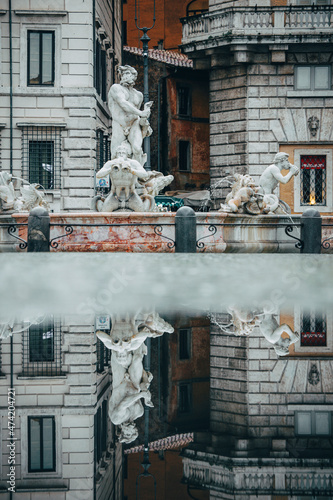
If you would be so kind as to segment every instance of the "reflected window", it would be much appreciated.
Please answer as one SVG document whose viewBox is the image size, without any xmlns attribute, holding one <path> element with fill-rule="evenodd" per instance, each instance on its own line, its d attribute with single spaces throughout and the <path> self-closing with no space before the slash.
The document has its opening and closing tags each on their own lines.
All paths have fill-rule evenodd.
<svg viewBox="0 0 333 500">
<path fill-rule="evenodd" d="M 331 412 L 327 412 L 305 411 L 297 411 L 295 414 L 295 431 L 296 435 L 301 436 L 326 436 L 331 435 L 331 423 L 332 417 Z"/>
<path fill-rule="evenodd" d="M 54 44 L 55 36 L 54 32 L 46 31 L 28 31 L 28 86 L 54 86 Z"/>
<path fill-rule="evenodd" d="M 300 160 L 301 165 L 300 174 L 301 201 L 301 205 L 326 205 L 326 172 L 327 162 L 326 155 L 301 155 Z"/>
<path fill-rule="evenodd" d="M 107 400 L 104 400 L 102 404 L 98 409 L 95 415 L 94 419 L 94 423 L 95 431 L 94 429 L 95 449 L 95 472 L 97 469 L 98 464 L 102 457 L 104 452 L 106 452 L 107 448 L 108 434 L 108 413 Z"/>
<path fill-rule="evenodd" d="M 314 313 L 309 311 L 307 312 L 303 312 L 301 316 L 301 340 L 300 342 L 301 346 L 314 346 L 314 347 L 327 345 L 326 316 L 318 312 Z"/>
<path fill-rule="evenodd" d="M 190 383 L 180 383 L 178 387 L 178 409 L 179 413 L 183 414 L 188 413 L 191 411 L 192 399 L 192 387 Z"/>
<path fill-rule="evenodd" d="M 295 66 L 295 90 L 326 90 L 331 89 L 331 65 L 303 65 L 301 66 Z"/>
<path fill-rule="evenodd" d="M 23 334 L 22 365 L 22 376 L 54 376 L 61 375 L 61 330 L 60 323 L 54 320 L 53 316 L 48 316 L 41 321 L 30 326 Z"/>
<path fill-rule="evenodd" d="M 189 328 L 183 328 L 179 329 L 179 360 L 186 360 L 190 359 L 191 355 L 191 329 Z"/>
<path fill-rule="evenodd" d="M 28 472 L 44 472 L 55 471 L 55 424 L 54 417 L 28 417 Z"/>
</svg>

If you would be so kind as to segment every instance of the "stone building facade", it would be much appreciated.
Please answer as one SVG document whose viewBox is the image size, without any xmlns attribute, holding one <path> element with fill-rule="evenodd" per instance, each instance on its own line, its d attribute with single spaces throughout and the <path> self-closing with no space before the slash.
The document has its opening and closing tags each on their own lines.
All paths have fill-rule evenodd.
<svg viewBox="0 0 333 500">
<path fill-rule="evenodd" d="M 0 96 L 1 169 L 25 180 L 42 184 L 54 211 L 67 210 L 86 210 L 90 208 L 89 201 L 94 194 L 94 171 L 109 157 L 110 114 L 107 104 L 107 91 L 116 78 L 116 68 L 121 58 L 121 0 L 95 0 L 89 3 L 82 0 L 43 2 L 32 0 L 27 8 L 26 2 L 12 0 L 10 13 L 7 7 L 0 8 L 1 59 Z"/>
<path fill-rule="evenodd" d="M 1 417 L 1 475 L 0 490 L 1 498 L 24 498 L 33 500 L 39 498 L 64 500 L 87 499 L 106 500 L 122 498 L 122 445 L 116 442 L 115 430 L 108 416 L 108 400 L 111 390 L 111 375 L 108 357 L 103 344 L 96 340 L 94 324 L 83 323 L 72 317 L 60 319 L 48 318 L 45 322 L 28 326 L 15 323 L 13 336 L 2 340 L 0 413 Z M 11 449 L 6 446 L 14 441 L 15 492 L 10 496 L 7 480 L 11 464 Z M 9 396 L 14 402 L 14 420 L 9 419 Z M 15 427 L 10 431 L 11 421 Z"/>
<path fill-rule="evenodd" d="M 291 162 L 300 167 L 300 174 L 281 191 L 281 198 L 287 201 L 295 213 L 301 213 L 311 204 L 323 213 L 333 212 L 332 191 L 332 123 L 333 111 L 332 70 L 332 6 L 330 0 L 320 0 L 313 2 L 302 0 L 271 1 L 267 0 L 210 0 L 208 12 L 183 21 L 182 49 L 194 60 L 194 67 L 210 69 L 210 163 L 211 181 L 218 203 L 227 193 L 227 185 L 222 179 L 236 172 L 249 173 L 257 180 L 265 167 L 272 163 L 277 152 L 282 151 L 289 153 Z"/>
<path fill-rule="evenodd" d="M 332 477 L 333 453 L 331 436 L 332 432 L 333 387 L 332 380 L 332 324 L 327 323 L 327 346 L 304 345 L 302 341 L 285 357 L 278 357 L 273 348 L 256 330 L 248 336 L 237 336 L 224 333 L 217 324 L 228 324 L 227 318 L 221 317 L 211 325 L 210 346 L 210 433 L 198 433 L 193 444 L 183 451 L 184 478 L 192 486 L 203 486 L 210 490 L 210 499 L 228 499 L 263 498 L 267 499 L 310 498 L 315 495 L 319 498 L 331 497 L 333 490 Z M 299 325 L 299 313 L 288 319 L 291 326 L 293 321 Z M 280 316 L 281 322 L 287 319 Z"/>
</svg>

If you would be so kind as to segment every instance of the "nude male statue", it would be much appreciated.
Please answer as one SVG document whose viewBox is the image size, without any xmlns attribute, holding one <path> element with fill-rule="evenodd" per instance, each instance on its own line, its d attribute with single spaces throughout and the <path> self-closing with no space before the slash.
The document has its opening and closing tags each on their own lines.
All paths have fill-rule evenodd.
<svg viewBox="0 0 333 500">
<path fill-rule="evenodd" d="M 279 183 L 285 184 L 289 182 L 292 177 L 298 175 L 299 171 L 298 167 L 289 163 L 288 159 L 289 155 L 283 152 L 279 152 L 281 153 L 277 153 L 274 159 L 274 163 L 266 168 L 262 174 L 259 181 L 259 185 L 262 189 L 265 195 L 268 194 L 274 194 L 273 191 L 275 190 Z M 284 177 L 281 172 L 284 169 L 289 170 L 289 171 Z"/>
<path fill-rule="evenodd" d="M 137 77 L 137 71 L 129 65 L 119 66 L 120 83 L 111 86 L 108 96 L 108 102 L 111 113 L 112 119 L 111 154 L 112 160 L 116 155 L 116 149 L 122 142 L 126 140 L 130 143 L 133 153 L 133 158 L 138 161 L 143 166 L 146 161 L 146 154 L 143 153 L 142 144 L 144 138 L 151 135 L 152 131 L 148 121 L 151 111 L 152 101 L 145 103 L 143 110 L 140 110 L 143 99 L 142 93 L 133 88 Z"/>
<path fill-rule="evenodd" d="M 132 442 L 137 436 L 137 430 L 134 421 L 143 415 L 144 409 L 141 400 L 143 398 L 146 405 L 152 407 L 151 396 L 149 389 L 150 383 L 153 377 L 151 373 L 144 370 L 142 360 L 147 351 L 146 345 L 142 344 L 138 349 L 132 352 L 127 351 L 119 352 L 113 352 L 111 358 L 111 366 L 113 378 L 112 387 L 112 393 L 109 402 L 109 416 L 113 424 L 119 425 L 121 429 L 119 438 L 120 442 Z"/>
</svg>

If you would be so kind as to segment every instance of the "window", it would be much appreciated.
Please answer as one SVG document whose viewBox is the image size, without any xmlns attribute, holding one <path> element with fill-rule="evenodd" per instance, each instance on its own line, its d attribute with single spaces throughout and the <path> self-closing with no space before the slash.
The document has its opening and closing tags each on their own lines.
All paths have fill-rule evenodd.
<svg viewBox="0 0 333 500">
<path fill-rule="evenodd" d="M 97 339 L 97 346 L 96 344 L 97 352 L 97 372 L 99 373 L 103 373 L 105 369 L 109 367 L 111 356 L 111 350 L 106 347 L 102 341 L 98 338 Z"/>
<path fill-rule="evenodd" d="M 190 142 L 181 140 L 179 142 L 179 170 L 181 171 L 185 171 L 189 172 L 191 170 L 190 157 Z"/>
<path fill-rule="evenodd" d="M 295 66 L 295 90 L 324 90 L 331 89 L 331 65 L 303 65 L 301 66 Z"/>
<path fill-rule="evenodd" d="M 301 346 L 327 346 L 326 329 L 326 317 L 321 313 L 318 312 L 314 313 L 309 311 L 307 312 L 303 312 L 301 316 L 301 337 L 300 342 Z"/>
<path fill-rule="evenodd" d="M 110 160 L 111 158 L 110 143 L 109 136 L 104 134 L 102 130 L 97 130 L 96 135 L 96 162 L 97 170 L 100 170 L 106 162 Z"/>
<path fill-rule="evenodd" d="M 44 417 L 28 417 L 28 472 L 44 472 L 55 471 L 55 426 L 54 417 L 42 416 Z"/>
<path fill-rule="evenodd" d="M 95 433 L 94 437 L 95 441 L 95 470 L 97 470 L 97 466 L 103 455 L 103 453 L 107 451 L 108 431 L 108 401 L 104 400 L 102 404 L 98 409 L 95 415 L 94 420 Z"/>
<path fill-rule="evenodd" d="M 189 328 L 182 328 L 180 329 L 179 330 L 179 359 L 181 360 L 185 360 L 190 359 L 191 351 L 191 329 Z"/>
<path fill-rule="evenodd" d="M 28 78 L 28 86 L 54 86 L 54 44 L 55 36 L 53 31 L 28 31 L 28 68 L 27 72 Z"/>
<path fill-rule="evenodd" d="M 301 155 L 300 160 L 300 167 L 301 201 L 301 205 L 326 205 L 326 155 Z"/>
<path fill-rule="evenodd" d="M 99 40 L 97 38 L 96 42 L 95 53 L 95 87 L 98 94 L 99 94 L 103 101 L 106 101 L 106 94 L 107 76 L 107 72 L 106 53 L 104 49 L 103 51 Z"/>
<path fill-rule="evenodd" d="M 30 326 L 23 334 L 22 367 L 22 376 L 54 376 L 61 375 L 61 330 L 60 323 L 54 320 L 53 316 L 49 316 L 41 321 Z"/>
<path fill-rule="evenodd" d="M 191 384 L 189 383 L 180 383 L 178 387 L 178 404 L 179 402 L 178 409 L 179 413 L 189 413 L 191 410 Z"/>
<path fill-rule="evenodd" d="M 38 184 L 45 189 L 53 189 L 60 188 L 61 162 L 61 128 L 54 126 L 50 127 L 34 126 L 24 126 L 22 133 L 22 156 L 23 178 L 32 183 Z"/>
<path fill-rule="evenodd" d="M 326 436 L 331 435 L 331 412 L 320 411 L 297 411 L 295 414 L 295 431 L 296 435 L 301 436 Z"/>
<path fill-rule="evenodd" d="M 331 4 L 331 0 L 297 0 L 297 5 L 310 5 L 308 6 L 315 5 L 319 5 L 317 6 L 324 5 L 329 5 Z"/>
<path fill-rule="evenodd" d="M 190 87 L 186 86 L 177 86 L 178 106 L 178 114 L 184 116 L 191 116 L 191 91 Z"/>
</svg>

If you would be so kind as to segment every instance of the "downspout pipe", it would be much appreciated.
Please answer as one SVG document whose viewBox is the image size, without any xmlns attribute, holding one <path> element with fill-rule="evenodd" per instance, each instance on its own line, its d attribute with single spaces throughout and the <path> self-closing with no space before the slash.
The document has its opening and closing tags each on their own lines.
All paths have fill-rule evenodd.
<svg viewBox="0 0 333 500">
<path fill-rule="evenodd" d="M 10 72 L 9 70 L 10 83 L 9 88 L 10 86 L 9 98 L 10 96 L 10 173 L 13 174 L 13 72 L 12 49 L 12 4 L 11 0 L 9 0 L 9 46 Z"/>
</svg>

